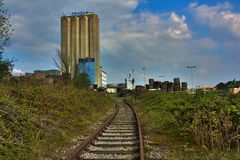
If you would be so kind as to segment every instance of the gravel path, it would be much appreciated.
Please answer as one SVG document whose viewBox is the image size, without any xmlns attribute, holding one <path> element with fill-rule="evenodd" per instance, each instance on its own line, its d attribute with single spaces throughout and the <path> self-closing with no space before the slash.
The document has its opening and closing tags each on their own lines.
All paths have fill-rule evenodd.
<svg viewBox="0 0 240 160">
<path fill-rule="evenodd" d="M 85 135 L 80 135 L 76 137 L 75 137 L 64 147 L 58 148 L 55 152 L 55 154 L 53 158 L 45 158 L 48 160 L 56 159 L 63 160 L 67 158 L 74 150 L 77 147 L 88 137 L 90 136 L 92 132 L 96 130 L 112 113 L 114 110 L 114 108 L 112 108 L 97 122 L 91 126 L 89 126 L 89 130 L 90 130 L 89 134 Z"/>
<path fill-rule="evenodd" d="M 146 160 L 166 160 L 170 157 L 169 156 L 172 152 L 170 148 L 166 145 L 160 144 L 156 144 L 156 143 L 149 140 L 152 137 L 146 136 L 145 137 L 145 147 L 148 148 L 146 152 L 145 151 L 145 156 Z"/>
<path fill-rule="evenodd" d="M 109 126 L 107 126 L 103 132 L 79 157 L 79 159 L 106 159 L 104 160 L 113 159 L 118 159 L 116 160 L 125 159 L 138 159 L 139 155 L 138 153 L 139 151 L 139 146 L 138 131 L 137 129 L 135 116 L 132 110 L 127 105 L 123 104 L 121 104 L 118 112 L 116 116 Z"/>
</svg>

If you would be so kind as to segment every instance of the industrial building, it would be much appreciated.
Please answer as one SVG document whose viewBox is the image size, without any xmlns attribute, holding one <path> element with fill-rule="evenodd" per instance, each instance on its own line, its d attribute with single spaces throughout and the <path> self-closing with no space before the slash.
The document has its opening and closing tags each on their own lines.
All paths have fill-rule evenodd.
<svg viewBox="0 0 240 160">
<path fill-rule="evenodd" d="M 107 84 L 106 92 L 107 91 L 109 93 L 120 94 L 127 90 L 127 88 L 126 83 L 120 83 L 118 84 Z"/>
<path fill-rule="evenodd" d="M 235 78 L 233 81 L 229 81 L 225 83 L 223 82 L 220 83 L 215 86 L 216 90 L 224 91 L 229 92 L 235 94 L 240 93 L 240 81 L 235 81 Z"/>
<path fill-rule="evenodd" d="M 89 75 L 94 84 L 100 86 L 102 82 L 101 75 L 102 71 L 100 67 L 100 50 L 99 27 L 99 18 L 95 13 L 91 12 L 73 12 L 71 16 L 61 16 L 61 52 L 67 59 L 70 65 L 71 65 L 69 69 L 69 73 L 71 73 L 71 78 L 73 78 L 78 72 L 77 68 L 81 70 L 81 64 L 79 67 L 79 63 L 84 61 L 82 59 L 94 59 L 94 76 Z"/>
<path fill-rule="evenodd" d="M 134 88 L 134 82 L 133 73 L 129 73 L 127 78 L 125 79 L 125 83 L 126 85 L 128 90 L 133 90 Z"/>
<path fill-rule="evenodd" d="M 174 77 L 173 82 L 165 81 L 164 82 L 158 81 L 154 81 L 154 79 L 149 79 L 149 84 L 146 84 L 146 89 L 149 90 L 160 90 L 166 92 L 187 92 L 188 88 L 187 90 L 187 82 L 184 82 L 180 83 L 180 78 L 175 78 Z M 138 86 L 138 89 L 136 87 L 136 91 L 137 90 L 141 90 L 143 88 L 140 86 Z"/>
<path fill-rule="evenodd" d="M 180 90 L 180 78 L 174 78 L 173 91 L 175 92 L 179 92 Z"/>
<path fill-rule="evenodd" d="M 34 70 L 34 72 L 32 73 L 25 73 L 24 77 L 26 78 L 35 79 L 43 80 L 45 83 L 50 84 L 54 83 L 56 80 L 61 79 L 61 75 L 59 70 L 52 69 L 50 70 Z"/>
<path fill-rule="evenodd" d="M 102 70 L 101 73 L 101 77 L 102 81 L 101 82 L 101 86 L 102 88 L 106 88 L 107 86 L 107 73 L 106 72 Z"/>
<path fill-rule="evenodd" d="M 95 71 L 94 73 L 95 67 L 95 60 L 92 58 L 87 58 L 83 59 L 81 58 L 79 59 L 79 63 L 78 67 L 79 73 L 84 73 L 88 74 L 91 86 L 92 85 L 96 84 L 95 83 Z"/>
</svg>

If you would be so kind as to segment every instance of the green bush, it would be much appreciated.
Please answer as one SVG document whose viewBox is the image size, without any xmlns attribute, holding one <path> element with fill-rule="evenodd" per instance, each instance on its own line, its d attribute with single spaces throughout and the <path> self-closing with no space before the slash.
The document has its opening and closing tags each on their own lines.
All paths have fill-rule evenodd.
<svg viewBox="0 0 240 160">
<path fill-rule="evenodd" d="M 74 87 L 81 89 L 88 89 L 90 86 L 90 82 L 88 74 L 84 73 L 79 73 L 81 74 L 77 74 L 73 79 L 73 83 Z"/>
<path fill-rule="evenodd" d="M 145 92 L 137 96 L 137 101 L 136 105 L 141 117 L 145 134 L 152 133 L 154 131 L 157 133 L 164 133 L 180 137 L 186 143 L 196 147 L 199 152 L 208 155 L 214 159 L 217 159 L 233 150 L 239 150 L 240 146 L 239 144 L 240 134 L 240 95 L 227 95 L 217 92 L 209 92 L 205 93 L 199 92 L 195 94 L 175 93 L 166 93 L 157 91 L 155 92 Z"/>
<path fill-rule="evenodd" d="M 27 83 L 17 83 L 11 84 L 0 84 L 0 159 L 42 159 L 45 157 L 50 157 L 54 158 L 54 154 L 55 149 L 67 143 L 75 136 L 84 134 L 89 130 L 89 126 L 104 115 L 107 111 L 110 108 L 114 105 L 114 101 L 100 93 L 96 93 L 92 91 L 81 90 L 70 86 L 46 86 L 38 84 L 34 85 Z"/>
</svg>

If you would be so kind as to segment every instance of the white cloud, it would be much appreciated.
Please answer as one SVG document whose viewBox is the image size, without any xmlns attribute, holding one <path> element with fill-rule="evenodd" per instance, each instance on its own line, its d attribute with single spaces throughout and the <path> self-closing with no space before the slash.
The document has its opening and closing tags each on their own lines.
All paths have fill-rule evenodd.
<svg viewBox="0 0 240 160">
<path fill-rule="evenodd" d="M 138 4 L 138 0 L 121 0 L 120 2 L 122 5 L 132 9 L 135 9 L 136 8 Z"/>
<path fill-rule="evenodd" d="M 191 11 L 196 19 L 201 23 L 205 25 L 207 25 L 213 28 L 214 29 L 223 29 L 232 33 L 232 34 L 240 37 L 240 13 L 235 13 L 231 11 L 232 6 L 231 5 L 230 3 L 226 2 L 224 3 L 219 3 L 214 6 L 209 6 L 205 4 L 201 5 L 200 5 L 196 3 L 191 3 L 189 6 L 190 11 Z"/>
<path fill-rule="evenodd" d="M 123 81 L 126 74 L 132 68 L 141 68 L 144 66 L 149 70 L 152 68 L 156 69 L 156 74 L 167 74 L 175 70 L 179 70 L 189 64 L 193 64 L 199 67 L 204 65 L 206 72 L 204 71 L 208 76 L 213 73 L 217 73 L 219 65 L 219 59 L 218 55 L 211 55 L 219 45 L 218 41 L 210 37 L 195 38 L 190 26 L 187 15 L 181 15 L 174 11 L 170 11 L 170 13 L 136 12 L 133 10 L 141 3 L 147 3 L 147 0 L 124 0 L 118 1 L 114 0 L 72 0 L 67 2 L 64 0 L 44 0 L 38 1 L 20 0 L 8 0 L 6 3 L 12 16 L 12 20 L 15 30 L 12 43 L 8 48 L 9 53 L 14 53 L 17 57 L 18 61 L 16 67 L 30 72 L 33 69 L 47 69 L 53 66 L 52 55 L 55 54 L 55 49 L 60 48 L 60 18 L 63 12 L 68 15 L 73 11 L 93 11 L 100 17 L 100 33 L 101 59 L 103 67 L 107 71 L 110 81 Z M 230 29 L 237 33 L 238 25 L 232 25 L 237 22 L 236 13 L 230 12 L 231 6 L 229 3 L 219 4 L 212 8 L 206 5 L 201 5 L 193 3 L 188 6 L 201 23 L 206 24 L 210 23 L 213 28 L 218 26 L 211 23 L 219 23 L 226 28 L 227 20 L 231 26 Z M 210 22 L 217 14 L 223 22 Z M 207 11 L 206 15 L 199 12 L 205 9 Z M 235 44 L 229 42 L 229 48 Z M 206 18 L 208 15 L 213 18 L 210 19 Z M 219 10 L 223 10 L 225 14 L 221 11 L 221 15 Z"/>
<path fill-rule="evenodd" d="M 127 18 L 131 18 L 131 11 L 138 6 L 138 0 L 124 0 L 120 1 L 104 0 L 82 0 L 81 2 L 77 0 L 72 0 L 70 4 L 63 0 L 54 0 L 50 2 L 47 0 L 43 0 L 34 2 L 27 0 L 23 0 L 20 2 L 17 0 L 10 0 L 5 3 L 9 8 L 9 12 L 11 12 L 11 22 L 15 30 L 13 38 L 14 43 L 8 48 L 15 51 L 21 51 L 33 54 L 46 56 L 47 54 L 51 55 L 55 54 L 56 49 L 60 49 L 60 18 L 63 12 L 68 15 L 73 11 L 93 11 L 97 13 L 101 21 L 101 30 L 103 32 L 111 30 L 113 25 L 118 22 L 121 22 L 121 16 L 124 21 Z"/>
<path fill-rule="evenodd" d="M 127 19 L 128 20 L 122 21 L 122 16 L 111 25 L 115 28 L 115 31 L 110 30 L 102 33 L 103 42 L 101 43 L 103 48 L 107 50 L 106 53 L 117 53 L 119 48 L 123 47 L 126 42 L 130 44 L 135 42 L 134 41 L 138 42 L 136 46 L 143 46 L 148 47 L 145 45 L 151 46 L 155 44 L 159 39 L 164 39 L 167 41 L 172 41 L 169 39 L 176 40 L 182 40 L 191 38 L 191 33 L 186 22 L 185 23 L 186 18 L 184 15 L 180 16 L 173 12 L 173 13 L 166 17 L 164 17 L 159 14 L 154 14 L 150 12 L 141 12 L 143 13 L 135 14 L 131 13 L 126 15 Z M 156 37 L 157 41 L 152 42 Z M 130 46 L 133 47 L 134 49 L 134 46 Z M 142 47 L 137 47 L 140 48 Z"/>
<path fill-rule="evenodd" d="M 25 74 L 25 72 L 21 71 L 23 70 L 17 69 L 14 68 L 12 72 L 12 75 L 15 76 L 20 76 Z"/>
<path fill-rule="evenodd" d="M 184 15 L 180 16 L 179 17 L 176 13 L 172 12 L 170 16 L 170 19 L 172 26 L 171 25 L 168 29 L 168 31 L 171 37 L 178 39 L 190 39 L 192 37 L 191 34 L 191 33 L 188 27 L 187 23 L 185 23 L 186 17 Z"/>
<path fill-rule="evenodd" d="M 133 15 L 131 14 L 123 14 L 125 15 L 120 15 L 120 18 L 126 20 L 133 18 Z"/>
</svg>

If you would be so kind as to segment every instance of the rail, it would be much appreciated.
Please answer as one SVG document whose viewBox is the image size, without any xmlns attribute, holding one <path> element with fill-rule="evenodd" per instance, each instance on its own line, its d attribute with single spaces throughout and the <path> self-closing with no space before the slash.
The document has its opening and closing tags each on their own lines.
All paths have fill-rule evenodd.
<svg viewBox="0 0 240 160">
<path fill-rule="evenodd" d="M 128 102 L 124 100 L 124 104 L 125 102 L 133 111 L 136 117 L 137 121 L 138 132 L 139 140 L 139 158 L 140 160 L 144 160 L 145 155 L 144 150 L 144 145 L 142 133 L 140 122 L 139 117 L 136 111 L 133 107 L 133 106 L 128 103 Z"/>
<path fill-rule="evenodd" d="M 109 125 L 116 115 L 118 113 L 119 107 L 120 106 L 116 105 L 116 109 L 115 110 L 104 124 L 103 124 L 90 136 L 82 143 L 80 144 L 82 145 L 78 146 L 68 158 L 65 159 L 68 160 L 73 160 L 77 158 L 84 150 L 85 149 L 91 144 L 91 142 L 99 136 L 107 125 Z"/>
</svg>

